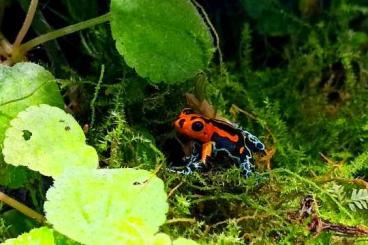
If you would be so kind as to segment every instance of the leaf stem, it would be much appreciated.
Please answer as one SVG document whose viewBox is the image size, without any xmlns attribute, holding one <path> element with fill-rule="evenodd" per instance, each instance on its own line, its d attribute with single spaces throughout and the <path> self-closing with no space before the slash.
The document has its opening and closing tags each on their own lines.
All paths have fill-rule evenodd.
<svg viewBox="0 0 368 245">
<path fill-rule="evenodd" d="M 31 25 L 38 5 L 38 0 L 31 0 L 31 1 L 26 17 L 20 30 L 13 44 L 13 49 L 15 49 L 19 48 L 23 40 Z"/>
<path fill-rule="evenodd" d="M 2 192 L 0 192 L 0 201 L 1 201 L 14 208 L 22 213 L 27 216 L 35 220 L 40 223 L 45 223 L 46 220 L 45 217 L 32 209 L 14 199 L 10 197 Z"/>
<path fill-rule="evenodd" d="M 8 40 L 7 40 L 4 36 L 0 31 L 0 63 L 3 60 L 7 59 L 12 50 L 12 46 Z"/>
<path fill-rule="evenodd" d="M 39 36 L 21 45 L 20 48 L 23 53 L 29 52 L 28 51 L 37 46 L 44 43 L 55 39 L 75 32 L 92 27 L 93 26 L 106 22 L 110 20 L 110 13 L 107 13 L 107 14 L 91 19 L 59 29 Z"/>
</svg>

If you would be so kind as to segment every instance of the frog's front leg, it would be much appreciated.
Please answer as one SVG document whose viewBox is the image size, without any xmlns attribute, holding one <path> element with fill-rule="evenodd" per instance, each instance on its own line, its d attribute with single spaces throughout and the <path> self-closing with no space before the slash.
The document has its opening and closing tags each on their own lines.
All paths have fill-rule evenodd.
<svg viewBox="0 0 368 245">
<path fill-rule="evenodd" d="M 201 150 L 201 146 L 199 142 L 194 141 L 193 140 L 191 149 L 191 153 L 189 156 L 185 156 L 183 159 L 183 161 L 187 163 L 185 167 L 183 169 L 179 170 L 174 169 L 170 169 L 170 171 L 181 174 L 187 175 L 192 173 L 202 168 L 201 156 L 200 155 Z"/>
<path fill-rule="evenodd" d="M 202 144 L 202 146 L 200 147 L 198 143 L 194 143 L 192 149 L 192 154 L 185 159 L 188 163 L 185 168 L 185 169 L 178 172 L 178 173 L 185 174 L 185 175 L 190 174 L 194 171 L 199 170 L 203 168 L 203 166 L 207 166 L 208 163 L 213 153 L 214 149 L 214 142 L 209 142 Z M 200 148 L 201 148 L 201 156 L 199 157 Z"/>
<path fill-rule="evenodd" d="M 216 142 L 209 141 L 211 142 L 204 143 L 202 146 L 201 159 L 201 161 L 206 167 L 214 151 L 215 143 Z"/>
</svg>

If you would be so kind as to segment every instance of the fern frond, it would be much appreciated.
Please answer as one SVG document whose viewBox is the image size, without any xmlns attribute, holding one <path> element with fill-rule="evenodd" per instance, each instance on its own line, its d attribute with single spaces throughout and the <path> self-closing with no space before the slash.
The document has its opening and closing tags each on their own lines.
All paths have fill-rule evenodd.
<svg viewBox="0 0 368 245">
<path fill-rule="evenodd" d="M 352 211 L 356 211 L 357 209 L 357 208 L 362 210 L 365 209 L 365 210 L 368 209 L 368 190 L 366 189 L 353 189 L 349 203 L 349 207 Z"/>
</svg>

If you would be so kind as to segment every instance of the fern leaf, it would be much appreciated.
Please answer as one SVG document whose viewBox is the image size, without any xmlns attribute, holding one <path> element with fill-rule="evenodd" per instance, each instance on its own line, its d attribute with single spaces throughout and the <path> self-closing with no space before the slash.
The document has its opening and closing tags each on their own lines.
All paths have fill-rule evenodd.
<svg viewBox="0 0 368 245">
<path fill-rule="evenodd" d="M 350 200 L 348 205 L 349 207 L 352 211 L 356 211 L 357 208 L 362 210 L 364 209 L 368 209 L 368 190 L 366 189 L 362 189 L 356 190 L 358 189 L 353 189 Z"/>
</svg>

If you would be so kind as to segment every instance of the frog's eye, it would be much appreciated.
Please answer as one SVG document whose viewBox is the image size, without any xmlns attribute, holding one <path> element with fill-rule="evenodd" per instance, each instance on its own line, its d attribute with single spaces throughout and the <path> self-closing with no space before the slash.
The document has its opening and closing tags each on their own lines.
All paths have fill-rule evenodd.
<svg viewBox="0 0 368 245">
<path fill-rule="evenodd" d="M 195 131 L 199 132 L 200 131 L 204 128 L 204 126 L 202 122 L 197 122 L 199 121 L 195 122 L 192 124 L 192 130 Z"/>
</svg>

